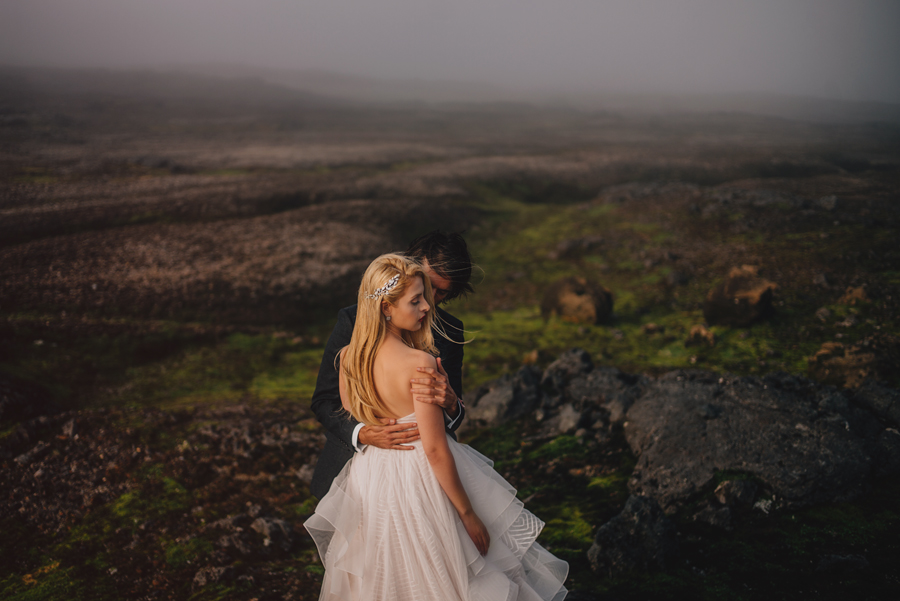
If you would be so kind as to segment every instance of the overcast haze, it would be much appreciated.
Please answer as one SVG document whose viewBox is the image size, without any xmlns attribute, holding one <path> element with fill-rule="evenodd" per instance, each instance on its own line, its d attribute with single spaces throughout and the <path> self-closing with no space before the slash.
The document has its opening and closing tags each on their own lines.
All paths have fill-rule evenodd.
<svg viewBox="0 0 900 601">
<path fill-rule="evenodd" d="M 302 70 L 317 69 L 378 78 L 440 80 L 486 83 L 524 91 L 644 93 L 772 93 L 844 99 L 900 102 L 900 2 L 860 0 L 615 0 L 563 0 L 538 2 L 525 0 L 325 0 L 3 0 L 0 4 L 0 63 L 19 66 L 109 67 L 149 67 L 219 63 Z"/>
</svg>

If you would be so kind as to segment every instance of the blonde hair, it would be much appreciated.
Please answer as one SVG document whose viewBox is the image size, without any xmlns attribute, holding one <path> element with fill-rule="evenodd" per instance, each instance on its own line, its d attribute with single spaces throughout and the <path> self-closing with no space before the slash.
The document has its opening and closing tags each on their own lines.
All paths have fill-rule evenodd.
<svg viewBox="0 0 900 601">
<path fill-rule="evenodd" d="M 424 283 L 424 299 L 433 309 L 427 312 L 423 326 L 417 331 L 401 331 L 401 338 L 411 347 L 437 355 L 432 333 L 433 311 L 434 304 L 431 284 L 421 265 L 411 258 L 397 254 L 385 254 L 375 259 L 366 269 L 359 289 L 356 320 L 350 343 L 346 348 L 340 367 L 346 378 L 351 416 L 367 425 L 380 425 L 379 418 L 389 413 L 383 401 L 376 392 L 374 380 L 374 364 L 376 355 L 387 333 L 387 323 L 382 311 L 383 303 L 395 305 L 418 276 Z M 397 284 L 378 298 L 367 298 L 375 291 L 385 286 L 394 276 L 399 276 Z"/>
</svg>

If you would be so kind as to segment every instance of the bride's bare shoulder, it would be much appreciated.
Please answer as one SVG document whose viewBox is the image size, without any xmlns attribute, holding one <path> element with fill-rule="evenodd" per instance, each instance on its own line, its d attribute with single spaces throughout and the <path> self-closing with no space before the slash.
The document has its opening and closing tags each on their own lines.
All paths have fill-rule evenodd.
<svg viewBox="0 0 900 601">
<path fill-rule="evenodd" d="M 404 358 L 407 364 L 411 365 L 414 367 L 436 367 L 436 362 L 435 357 L 425 351 L 409 348 L 406 352 Z"/>
</svg>

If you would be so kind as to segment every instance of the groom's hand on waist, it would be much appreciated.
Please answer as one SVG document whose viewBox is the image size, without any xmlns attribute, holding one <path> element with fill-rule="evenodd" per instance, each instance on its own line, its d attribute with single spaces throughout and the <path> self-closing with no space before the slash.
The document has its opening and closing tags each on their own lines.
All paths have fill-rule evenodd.
<svg viewBox="0 0 900 601">
<path fill-rule="evenodd" d="M 404 446 L 419 439 L 419 431 L 416 423 L 398 423 L 392 419 L 381 419 L 383 426 L 365 426 L 360 429 L 358 439 L 361 444 L 387 449 L 412 450 L 413 446 Z"/>
</svg>

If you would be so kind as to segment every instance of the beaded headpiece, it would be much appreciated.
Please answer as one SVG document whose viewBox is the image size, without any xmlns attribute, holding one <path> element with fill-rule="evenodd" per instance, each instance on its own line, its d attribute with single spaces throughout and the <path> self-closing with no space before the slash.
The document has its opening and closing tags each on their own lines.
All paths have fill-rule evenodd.
<svg viewBox="0 0 900 601">
<path fill-rule="evenodd" d="M 387 294 L 391 292 L 397 284 L 401 275 L 397 274 L 390 279 L 385 285 L 377 289 L 371 294 L 367 293 L 365 295 L 365 299 L 373 299 L 378 298 Z"/>
</svg>

